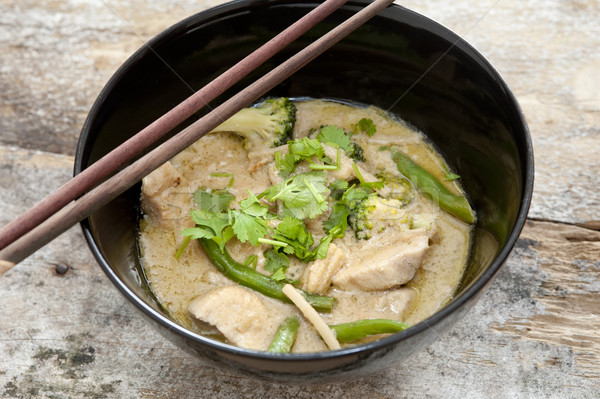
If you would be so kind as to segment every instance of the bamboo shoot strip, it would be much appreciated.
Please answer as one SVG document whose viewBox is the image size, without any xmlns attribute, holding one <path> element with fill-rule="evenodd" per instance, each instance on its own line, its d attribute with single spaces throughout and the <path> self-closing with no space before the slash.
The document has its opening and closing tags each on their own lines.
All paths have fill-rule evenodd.
<svg viewBox="0 0 600 399">
<path fill-rule="evenodd" d="M 131 138 L 84 170 L 20 216 L 0 229 L 0 249 L 4 248 L 72 201 L 80 196 L 115 172 L 128 161 L 145 149 L 236 83 L 338 8 L 348 0 L 328 0 L 309 13 L 212 81 Z"/>
<path fill-rule="evenodd" d="M 58 211 L 17 240 L 0 251 L 0 259 L 16 264 L 89 215 L 125 191 L 152 171 L 233 115 L 242 108 L 247 106 L 328 49 L 386 7 L 392 4 L 394 0 L 376 0 L 261 78 L 179 133 L 126 168 L 122 170 L 97 187 Z"/>
<path fill-rule="evenodd" d="M 327 325 L 323 319 L 311 305 L 306 300 L 296 288 L 289 284 L 286 284 L 281 291 L 292 301 L 304 316 L 315 328 L 321 336 L 330 350 L 340 349 L 341 347 L 332 329 Z"/>
</svg>

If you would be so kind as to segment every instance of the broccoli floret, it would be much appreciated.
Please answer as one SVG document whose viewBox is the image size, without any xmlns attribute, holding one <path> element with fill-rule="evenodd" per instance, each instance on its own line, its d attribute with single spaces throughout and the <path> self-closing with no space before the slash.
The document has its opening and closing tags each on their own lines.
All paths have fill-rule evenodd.
<svg viewBox="0 0 600 399">
<path fill-rule="evenodd" d="M 347 152 L 348 157 L 352 159 L 356 162 L 358 161 L 363 162 L 365 161 L 363 154 L 363 149 L 356 143 L 355 142 L 351 142 L 349 149 Z"/>
<path fill-rule="evenodd" d="M 354 231 L 356 239 L 368 239 L 372 237 L 373 233 L 381 232 L 392 225 L 403 230 L 407 230 L 411 228 L 412 222 L 412 216 L 403 209 L 406 204 L 403 200 L 394 198 L 385 198 L 375 192 L 368 195 L 365 199 L 349 204 L 349 213 L 348 222 L 350 226 Z"/>
<path fill-rule="evenodd" d="M 211 133 L 224 131 L 235 132 L 246 140 L 246 144 L 250 149 L 267 144 L 271 147 L 277 147 L 285 144 L 291 139 L 296 118 L 296 107 L 292 101 L 288 98 L 282 97 L 283 98 L 269 99 L 253 107 L 244 108 L 230 118 L 214 129 Z"/>
<path fill-rule="evenodd" d="M 401 201 L 405 205 L 412 201 L 416 192 L 411 182 L 405 178 L 400 176 L 394 176 L 384 171 L 377 174 L 378 178 L 386 184 L 382 188 L 378 190 L 378 194 L 382 197 L 388 199 L 393 199 Z"/>
<path fill-rule="evenodd" d="M 349 208 L 349 213 L 348 222 L 350 226 L 354 231 L 357 239 L 369 239 L 371 236 L 371 230 L 373 226 L 372 220 L 370 218 L 377 205 L 377 199 L 379 198 L 377 194 L 374 193 L 369 195 L 366 199 L 351 204 Z"/>
</svg>

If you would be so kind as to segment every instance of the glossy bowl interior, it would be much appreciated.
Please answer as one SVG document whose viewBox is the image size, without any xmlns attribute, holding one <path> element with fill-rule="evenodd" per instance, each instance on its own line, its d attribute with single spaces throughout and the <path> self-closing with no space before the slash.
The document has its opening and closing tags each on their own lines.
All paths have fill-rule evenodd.
<svg viewBox="0 0 600 399">
<path fill-rule="evenodd" d="M 137 258 L 136 225 L 139 214 L 139 184 L 89 217 L 82 225 L 87 240 L 100 265 L 118 289 L 170 339 L 231 369 L 283 381 L 330 381 L 378 371 L 431 344 L 439 332 L 448 330 L 475 302 L 507 257 L 523 226 L 530 202 L 533 182 L 533 154 L 526 122 L 513 96 L 500 76 L 480 54 L 456 35 L 431 20 L 399 6 L 393 5 L 270 92 L 270 96 L 329 98 L 374 105 L 394 113 L 426 133 L 462 177 L 464 185 L 478 214 L 472 252 L 465 275 L 454 300 L 443 309 L 425 321 L 405 331 L 366 345 L 330 352 L 307 354 L 277 355 L 241 349 L 197 335 L 175 324 L 154 300 L 147 287 Z M 190 17 L 165 31 L 136 53 L 118 70 L 97 99 L 83 128 L 77 151 L 75 170 L 76 174 L 164 113 L 314 7 L 316 2 L 280 1 L 240 1 L 227 4 Z M 213 103 L 219 103 L 364 6 L 368 1 L 349 1 L 346 5 Z"/>
</svg>

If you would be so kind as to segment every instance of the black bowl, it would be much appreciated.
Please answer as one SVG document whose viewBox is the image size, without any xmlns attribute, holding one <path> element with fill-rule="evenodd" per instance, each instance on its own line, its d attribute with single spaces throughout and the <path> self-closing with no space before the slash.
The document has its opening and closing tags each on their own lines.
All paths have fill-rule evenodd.
<svg viewBox="0 0 600 399">
<path fill-rule="evenodd" d="M 137 258 L 136 235 L 140 186 L 134 187 L 92 215 L 82 223 L 84 234 L 98 262 L 117 288 L 169 338 L 231 369 L 283 381 L 329 381 L 377 372 L 427 346 L 463 316 L 474 304 L 508 256 L 525 222 L 533 187 L 533 153 L 526 122 L 513 95 L 498 73 L 478 52 L 456 35 L 433 21 L 399 6 L 388 8 L 324 54 L 271 91 L 268 96 L 328 98 L 373 105 L 390 111 L 425 132 L 458 172 L 478 214 L 472 251 L 466 272 L 454 300 L 433 316 L 405 331 L 372 343 L 336 351 L 305 354 L 279 355 L 242 349 L 200 336 L 174 323 L 156 302 L 147 287 Z M 318 2 L 248 0 L 230 3 L 190 17 L 157 36 L 125 62 L 105 87 L 93 107 L 83 128 L 76 155 L 76 174 L 164 113 L 314 7 Z M 215 101 L 219 103 L 364 6 L 369 1 L 349 1 L 345 6 Z"/>
</svg>

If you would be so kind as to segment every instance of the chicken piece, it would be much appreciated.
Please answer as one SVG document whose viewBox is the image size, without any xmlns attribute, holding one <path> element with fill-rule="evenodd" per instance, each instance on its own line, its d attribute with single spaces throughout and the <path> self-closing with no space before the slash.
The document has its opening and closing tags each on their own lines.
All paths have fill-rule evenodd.
<svg viewBox="0 0 600 399">
<path fill-rule="evenodd" d="M 319 294 L 325 294 L 331 285 L 333 276 L 345 265 L 346 259 L 344 252 L 337 246 L 333 243 L 331 243 L 328 249 L 328 253 L 326 259 L 318 259 L 313 262 L 307 267 L 302 276 L 301 282 L 304 289 L 309 292 Z"/>
<path fill-rule="evenodd" d="M 274 154 L 278 151 L 284 155 L 288 150 L 287 145 L 278 147 L 269 148 L 259 151 L 254 151 L 247 154 L 249 162 L 249 166 L 248 171 L 252 173 L 263 167 L 267 164 L 273 162 L 274 158 Z"/>
<path fill-rule="evenodd" d="M 352 165 L 353 165 L 354 161 L 348 157 L 344 151 L 341 151 L 340 162 L 340 170 L 329 170 L 328 176 L 334 179 L 350 180 L 352 178 L 356 177 L 356 175 Z M 324 144 L 322 146 L 326 156 L 335 161 L 337 158 L 337 148 Z M 361 166 L 357 164 L 358 169 L 365 181 L 369 182 L 380 181 L 377 177 L 363 169 Z"/>
<path fill-rule="evenodd" d="M 178 196 L 174 189 L 181 183 L 181 177 L 179 173 L 170 162 L 166 162 L 157 169 L 142 179 L 141 200 L 142 206 L 146 214 L 162 225 L 167 221 L 180 219 L 183 214 L 185 205 L 177 203 Z"/>
<path fill-rule="evenodd" d="M 402 321 L 415 300 L 418 292 L 412 288 L 400 287 L 400 288 L 383 291 L 365 292 L 360 292 L 360 306 L 357 306 L 358 295 L 355 292 L 336 290 L 334 294 L 337 300 L 335 305 L 338 314 L 342 315 L 339 320 L 336 319 L 333 323 L 341 323 L 349 320 L 347 315 L 352 315 L 350 318 L 355 320 L 381 318 Z"/>
<path fill-rule="evenodd" d="M 239 286 L 228 286 L 215 289 L 204 295 L 193 300 L 188 307 L 188 312 L 195 318 L 216 327 L 229 341 L 240 347 L 258 350 L 266 350 L 269 344 L 272 333 L 269 329 L 268 310 L 257 295 Z"/>
<path fill-rule="evenodd" d="M 429 238 L 425 229 L 415 229 L 400 235 L 397 242 L 383 246 L 369 246 L 359 253 L 357 258 L 352 260 L 350 264 L 335 275 L 333 279 L 333 285 L 346 290 L 357 289 L 365 291 L 383 290 L 402 285 L 411 280 L 421 264 L 429 245 Z"/>
<path fill-rule="evenodd" d="M 431 213 L 415 213 L 412 218 L 412 229 L 419 229 L 424 228 L 426 231 L 430 241 L 430 243 L 435 243 L 439 241 L 438 216 Z"/>
<path fill-rule="evenodd" d="M 277 167 L 275 162 L 271 162 L 267 167 L 269 179 L 272 185 L 276 185 L 280 183 L 285 179 L 279 175 L 279 170 Z"/>
<path fill-rule="evenodd" d="M 398 317 L 403 317 L 405 313 L 410 307 L 416 298 L 416 293 L 415 289 L 404 287 L 392 290 L 382 295 L 378 295 L 372 299 L 372 309 L 382 315 L 381 318 L 393 318 L 390 316 L 394 314 Z M 371 304 L 371 301 L 367 302 Z"/>
</svg>

